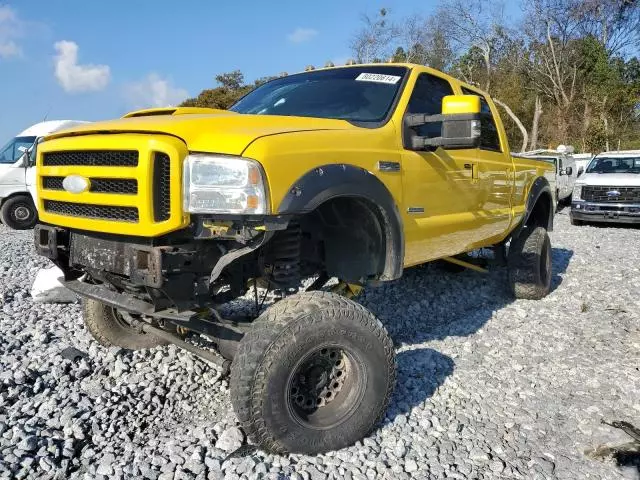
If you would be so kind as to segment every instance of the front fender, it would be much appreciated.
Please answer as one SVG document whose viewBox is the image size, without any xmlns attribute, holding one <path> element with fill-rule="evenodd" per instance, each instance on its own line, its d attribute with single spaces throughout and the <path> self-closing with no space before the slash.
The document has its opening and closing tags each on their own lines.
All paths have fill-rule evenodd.
<svg viewBox="0 0 640 480">
<path fill-rule="evenodd" d="M 376 208 L 376 213 L 385 232 L 386 244 L 385 266 L 380 280 L 391 280 L 399 278 L 402 274 L 404 254 L 404 238 L 402 222 L 399 210 L 392 195 L 384 184 L 374 175 L 366 170 L 352 165 L 340 164 L 330 164 L 315 168 L 306 173 L 293 183 L 277 209 L 277 214 L 294 214 L 298 215 L 311 212 L 328 200 L 339 197 L 354 197 L 366 200 Z"/>
</svg>

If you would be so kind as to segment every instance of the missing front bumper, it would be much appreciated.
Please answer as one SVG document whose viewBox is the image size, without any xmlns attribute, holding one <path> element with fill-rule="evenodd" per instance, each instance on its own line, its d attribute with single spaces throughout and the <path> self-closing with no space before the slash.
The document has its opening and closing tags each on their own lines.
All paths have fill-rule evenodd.
<svg viewBox="0 0 640 480">
<path fill-rule="evenodd" d="M 163 266 L 162 259 L 163 247 L 154 247 L 146 245 L 100 238 L 76 233 L 72 233 L 65 229 L 39 224 L 34 228 L 34 236 L 36 252 L 54 261 L 65 271 L 66 279 L 70 279 L 66 272 L 75 268 L 82 269 L 86 268 L 96 272 L 104 272 L 123 276 L 128 278 L 132 284 L 156 288 L 160 288 L 163 283 L 162 270 Z"/>
</svg>

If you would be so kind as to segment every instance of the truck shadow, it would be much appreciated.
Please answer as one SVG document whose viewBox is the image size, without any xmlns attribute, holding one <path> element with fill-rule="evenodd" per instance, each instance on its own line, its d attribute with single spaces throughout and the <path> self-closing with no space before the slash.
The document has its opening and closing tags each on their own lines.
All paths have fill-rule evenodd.
<svg viewBox="0 0 640 480">
<path fill-rule="evenodd" d="M 410 413 L 412 408 L 427 401 L 437 389 L 454 370 L 456 364 L 452 358 L 420 344 L 453 336 L 463 337 L 474 334 L 490 320 L 495 313 L 516 302 L 507 286 L 507 272 L 505 267 L 492 267 L 487 275 L 469 271 L 458 273 L 446 272 L 434 265 L 426 265 L 406 270 L 401 280 L 377 288 L 367 289 L 358 301 L 368 308 L 384 323 L 399 351 L 397 356 L 398 368 L 397 386 L 385 422 L 393 422 L 398 416 Z M 561 286 L 562 278 L 573 256 L 573 251 L 562 248 L 552 248 L 552 292 Z"/>
<path fill-rule="evenodd" d="M 385 325 L 397 345 L 408 345 L 443 339 L 450 336 L 465 336 L 473 334 L 479 329 L 498 311 L 516 302 L 507 285 L 507 271 L 505 267 L 491 267 L 487 274 L 466 271 L 459 273 L 448 273 L 432 264 L 407 269 L 400 280 L 376 288 L 366 289 L 358 301 L 373 312 Z M 562 248 L 552 248 L 552 273 L 551 288 L 552 293 L 562 284 L 562 277 L 570 262 L 574 251 Z"/>
<path fill-rule="evenodd" d="M 393 423 L 400 416 L 408 415 L 416 405 L 420 405 L 427 401 L 453 372 L 455 364 L 452 358 L 430 348 L 417 348 L 400 351 L 396 356 L 397 364 L 397 378 L 396 387 L 382 425 Z M 422 426 L 428 428 L 427 424 Z"/>
</svg>

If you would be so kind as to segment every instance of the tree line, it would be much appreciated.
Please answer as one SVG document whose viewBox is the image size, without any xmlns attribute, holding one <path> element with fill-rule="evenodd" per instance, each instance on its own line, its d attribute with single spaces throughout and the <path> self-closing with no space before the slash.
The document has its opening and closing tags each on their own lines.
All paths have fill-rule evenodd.
<svg viewBox="0 0 640 480">
<path fill-rule="evenodd" d="M 374 15 L 363 15 L 359 28 L 355 29 L 350 46 L 355 61 L 359 63 L 378 62 L 407 62 L 427 65 L 478 86 L 491 94 L 500 108 L 510 142 L 514 150 L 553 148 L 560 144 L 574 145 L 578 151 L 589 152 L 640 147 L 640 0 L 521 0 L 522 15 L 517 22 L 507 18 L 503 4 L 490 0 L 441 0 L 437 8 L 428 14 L 417 14 L 397 19 L 391 10 L 381 9 Z M 263 77 L 247 85 L 240 70 L 216 76 L 218 86 L 203 91 L 196 97 L 185 101 L 182 105 L 227 108 L 250 90 L 274 77 Z"/>
</svg>

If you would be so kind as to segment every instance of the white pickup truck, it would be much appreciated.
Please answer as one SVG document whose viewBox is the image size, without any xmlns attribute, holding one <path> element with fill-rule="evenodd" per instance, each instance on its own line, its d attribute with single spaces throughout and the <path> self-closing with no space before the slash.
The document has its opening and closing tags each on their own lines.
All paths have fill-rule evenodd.
<svg viewBox="0 0 640 480">
<path fill-rule="evenodd" d="M 573 191 L 571 214 L 571 224 L 580 225 L 587 222 L 640 223 L 640 150 L 633 151 L 622 151 L 604 152 L 594 157 L 589 164 L 584 174 L 579 177 Z"/>
<path fill-rule="evenodd" d="M 23 131 L 4 145 L 0 150 L 0 221 L 10 227 L 16 229 L 25 229 L 32 228 L 37 221 L 37 213 L 35 205 L 36 188 L 33 182 L 35 178 L 35 167 L 28 163 L 29 156 L 24 153 L 31 151 L 41 137 L 66 128 L 70 128 L 86 122 L 69 120 L 39 122 Z"/>
</svg>

